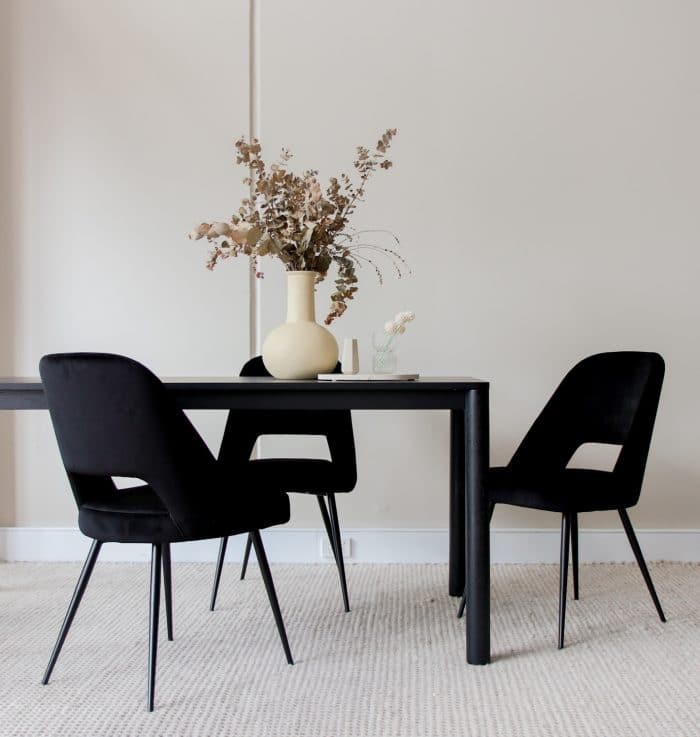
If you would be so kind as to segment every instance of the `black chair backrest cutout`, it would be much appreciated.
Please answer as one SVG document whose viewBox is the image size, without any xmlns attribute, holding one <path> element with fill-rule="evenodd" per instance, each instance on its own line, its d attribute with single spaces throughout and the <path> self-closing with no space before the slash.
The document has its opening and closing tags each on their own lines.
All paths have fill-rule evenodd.
<svg viewBox="0 0 700 737">
<path fill-rule="evenodd" d="M 514 454 L 509 466 L 517 471 L 535 475 L 556 472 L 564 469 L 577 449 L 585 443 L 603 443 L 621 445 L 621 450 L 612 473 L 626 491 L 630 503 L 636 503 L 639 497 L 665 370 L 663 358 L 655 353 L 625 351 L 596 354 L 580 361 L 563 379 Z"/>
<path fill-rule="evenodd" d="M 249 461 L 252 450 L 258 438 L 264 435 L 313 435 L 326 436 L 338 490 L 350 491 L 355 486 L 357 478 L 355 444 L 350 410 L 232 410 L 229 414 L 219 454 L 219 462 L 236 466 Z M 260 355 L 246 362 L 240 373 L 241 377 L 270 377 Z M 341 367 L 338 362 L 333 373 L 340 373 Z"/>
<path fill-rule="evenodd" d="M 122 476 L 142 479 L 152 488 L 183 535 L 196 534 L 197 519 L 205 512 L 211 514 L 222 494 L 216 460 L 182 410 L 175 405 L 158 378 L 138 362 L 122 356 L 98 353 L 49 354 L 41 359 L 40 372 L 60 451 L 78 506 L 103 499 L 107 495 L 123 493 L 117 490 L 111 477 Z"/>
</svg>

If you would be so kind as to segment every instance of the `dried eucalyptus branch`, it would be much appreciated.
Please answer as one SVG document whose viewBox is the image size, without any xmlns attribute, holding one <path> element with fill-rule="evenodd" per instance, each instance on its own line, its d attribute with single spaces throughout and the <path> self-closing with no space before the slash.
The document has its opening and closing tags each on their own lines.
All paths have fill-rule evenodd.
<svg viewBox="0 0 700 737">
<path fill-rule="evenodd" d="M 236 141 L 236 163 L 247 167 L 249 172 L 243 181 L 252 188 L 252 195 L 244 200 L 228 222 L 202 223 L 188 235 L 192 240 L 206 239 L 213 245 L 206 266 L 213 270 L 219 261 L 242 255 L 253 258 L 267 256 L 278 258 L 289 271 L 316 271 L 320 282 L 326 277 L 331 266 L 336 266 L 335 290 L 331 296 L 331 308 L 325 320 L 326 325 L 343 314 L 358 288 L 357 269 L 363 261 L 373 266 L 381 282 L 381 271 L 374 261 L 357 252 L 364 249 L 385 256 L 400 277 L 407 262 L 393 249 L 363 242 L 359 238 L 368 233 L 388 233 L 400 245 L 397 237 L 389 231 L 378 229 L 355 231 L 349 226 L 349 220 L 364 197 L 367 183 L 377 169 L 388 170 L 393 164 L 386 156 L 397 129 L 388 129 L 381 137 L 372 151 L 362 146 L 357 147 L 357 156 L 353 163 L 357 182 L 345 173 L 331 178 L 324 192 L 318 180 L 318 171 L 310 169 L 297 175 L 288 169 L 291 153 L 283 148 L 279 160 L 268 167 L 262 157 L 262 146 L 256 138 L 249 142 L 242 138 Z M 263 277 L 262 272 L 256 271 L 256 276 Z"/>
</svg>

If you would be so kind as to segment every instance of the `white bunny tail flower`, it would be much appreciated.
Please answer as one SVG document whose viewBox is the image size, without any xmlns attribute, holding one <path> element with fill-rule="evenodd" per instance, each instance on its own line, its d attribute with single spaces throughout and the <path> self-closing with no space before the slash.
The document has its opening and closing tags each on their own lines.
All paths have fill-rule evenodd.
<svg viewBox="0 0 700 737">
<path fill-rule="evenodd" d="M 395 321 L 402 324 L 410 322 L 415 319 L 415 314 L 411 311 L 398 312 L 395 318 Z"/>
<path fill-rule="evenodd" d="M 384 327 L 384 331 L 389 334 L 394 334 L 396 331 L 396 325 L 393 321 L 389 321 L 385 323 Z"/>
</svg>

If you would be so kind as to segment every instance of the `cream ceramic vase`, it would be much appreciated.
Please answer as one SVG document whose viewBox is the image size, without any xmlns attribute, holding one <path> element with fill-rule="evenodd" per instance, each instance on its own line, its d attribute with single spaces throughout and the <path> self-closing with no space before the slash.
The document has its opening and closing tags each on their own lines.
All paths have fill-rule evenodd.
<svg viewBox="0 0 700 737">
<path fill-rule="evenodd" d="M 315 378 L 320 373 L 328 373 L 334 371 L 338 358 L 338 345 L 332 334 L 325 328 L 315 322 L 315 284 L 316 272 L 306 271 L 288 271 L 287 322 L 272 330 L 265 339 L 262 349 L 262 358 L 265 366 L 272 376 L 282 379 L 304 379 Z"/>
</svg>

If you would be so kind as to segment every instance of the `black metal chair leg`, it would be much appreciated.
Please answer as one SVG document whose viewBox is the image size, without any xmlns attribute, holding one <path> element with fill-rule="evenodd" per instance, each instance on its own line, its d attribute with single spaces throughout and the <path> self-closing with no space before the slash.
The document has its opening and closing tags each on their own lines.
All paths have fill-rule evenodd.
<svg viewBox="0 0 700 737">
<path fill-rule="evenodd" d="M 618 511 L 628 539 L 636 559 L 645 581 L 659 617 L 662 622 L 667 622 L 659 600 L 635 533 L 627 512 L 623 507 Z"/>
<path fill-rule="evenodd" d="M 566 598 L 568 571 L 569 555 L 569 546 L 571 530 L 571 517 L 569 513 L 562 514 L 561 533 L 560 572 L 559 620 L 558 647 L 561 650 L 564 646 L 565 619 L 566 609 Z"/>
<path fill-rule="evenodd" d="M 461 618 L 464 614 L 466 608 L 467 600 L 467 592 L 465 586 L 465 590 L 461 599 L 458 610 L 457 615 L 457 619 Z M 491 522 L 495 508 L 495 503 L 491 502 L 489 505 L 489 523 Z"/>
<path fill-rule="evenodd" d="M 158 635 L 162 557 L 160 544 L 152 544 L 150 597 L 149 636 L 147 705 L 148 711 L 153 711 L 155 690 Z"/>
<path fill-rule="evenodd" d="M 316 497 L 327 534 L 333 555 L 337 566 L 338 557 L 335 542 L 335 538 L 333 529 L 323 495 L 319 494 Z"/>
<path fill-rule="evenodd" d="M 571 513 L 571 530 L 570 534 L 571 540 L 572 569 L 573 575 L 573 592 L 575 601 L 579 599 L 579 565 L 578 542 L 578 522 L 577 513 Z"/>
<path fill-rule="evenodd" d="M 210 602 L 210 611 L 214 611 L 224 561 L 227 545 L 228 537 L 222 537 L 220 543 L 216 566 L 214 582 Z"/>
<path fill-rule="evenodd" d="M 345 570 L 341 536 L 337 507 L 334 494 L 328 494 L 328 501 L 329 515 L 335 543 L 336 557 L 336 561 L 339 575 L 344 607 L 346 614 L 350 611 L 346 577 Z"/>
<path fill-rule="evenodd" d="M 172 603 L 172 578 L 171 567 L 170 544 L 165 542 L 161 547 L 163 574 L 163 582 L 166 616 L 167 637 L 169 641 L 173 641 L 173 626 Z"/>
<path fill-rule="evenodd" d="M 467 598 L 466 587 L 464 593 L 461 599 L 457 614 L 457 619 L 461 618 L 464 614 L 466 608 Z"/>
<path fill-rule="evenodd" d="M 267 558 L 261 537 L 258 530 L 250 532 L 250 536 L 252 540 L 262 576 L 266 589 L 284 651 L 289 664 L 293 664 L 293 661 L 285 628 Z"/>
<path fill-rule="evenodd" d="M 330 544 L 339 573 L 341 584 L 341 590 L 344 586 L 343 600 L 346 613 L 349 611 L 349 604 L 347 598 L 347 586 L 344 582 L 344 561 L 342 558 L 342 543 L 339 551 L 336 542 L 336 537 L 334 527 L 324 500 L 323 495 L 317 495 L 317 499 Z"/>
<path fill-rule="evenodd" d="M 250 556 L 252 544 L 252 540 L 250 534 L 249 534 L 247 538 L 243 561 L 240 576 L 240 580 L 244 580 L 246 574 Z"/>
<path fill-rule="evenodd" d="M 84 564 L 62 625 L 56 642 L 42 680 L 43 685 L 48 684 L 52 672 L 84 593 L 88 583 L 101 548 L 102 542 L 94 539 Z"/>
</svg>

